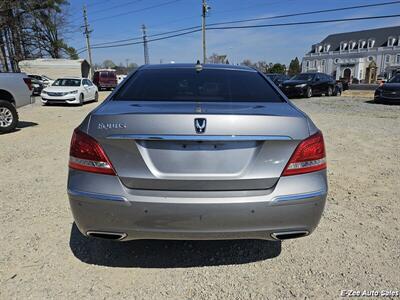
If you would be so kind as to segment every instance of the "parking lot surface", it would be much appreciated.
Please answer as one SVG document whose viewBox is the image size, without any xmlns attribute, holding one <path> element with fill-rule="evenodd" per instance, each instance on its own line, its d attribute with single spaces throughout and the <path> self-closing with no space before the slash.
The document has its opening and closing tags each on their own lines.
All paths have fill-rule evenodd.
<svg viewBox="0 0 400 300">
<path fill-rule="evenodd" d="M 326 208 L 320 224 L 316 231 L 309 237 L 281 242 L 259 241 L 138 241 L 119 243 L 89 240 L 81 236 L 73 224 L 66 191 L 68 152 L 72 131 L 98 103 L 89 103 L 82 106 L 43 106 L 39 103 L 19 109 L 20 122 L 18 131 L 0 137 L 0 299 L 84 298 L 215 299 L 220 298 L 243 299 L 272 299 L 293 297 L 326 299 L 339 298 L 341 290 L 399 290 L 400 275 L 400 106 L 372 104 L 367 98 L 335 97 L 318 97 L 293 101 L 311 117 L 324 134 L 327 147 L 329 190 Z M 100 98 L 104 99 L 107 93 L 101 93 Z"/>
</svg>

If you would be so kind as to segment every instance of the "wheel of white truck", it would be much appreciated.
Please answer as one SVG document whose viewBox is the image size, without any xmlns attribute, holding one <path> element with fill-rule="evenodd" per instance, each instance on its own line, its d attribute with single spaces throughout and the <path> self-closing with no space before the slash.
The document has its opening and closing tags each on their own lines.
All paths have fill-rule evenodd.
<svg viewBox="0 0 400 300">
<path fill-rule="evenodd" d="M 0 133 L 6 133 L 12 131 L 16 128 L 18 121 L 18 115 L 15 107 L 9 102 L 4 100 L 0 100 Z"/>
</svg>

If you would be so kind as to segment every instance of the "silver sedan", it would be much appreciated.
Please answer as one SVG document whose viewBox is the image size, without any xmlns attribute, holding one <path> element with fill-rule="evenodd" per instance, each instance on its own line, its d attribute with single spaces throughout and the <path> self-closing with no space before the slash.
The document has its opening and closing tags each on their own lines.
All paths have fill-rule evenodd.
<svg viewBox="0 0 400 300">
<path fill-rule="evenodd" d="M 323 135 L 306 115 L 291 103 L 270 80 L 258 71 L 246 67 L 225 65 L 173 64 L 169 65 L 145 65 L 129 76 L 102 104 L 89 114 L 73 134 L 70 150 L 68 192 L 73 216 L 80 231 L 86 236 L 118 240 L 151 239 L 285 239 L 307 236 L 316 228 L 323 212 L 327 191 L 326 161 Z"/>
</svg>

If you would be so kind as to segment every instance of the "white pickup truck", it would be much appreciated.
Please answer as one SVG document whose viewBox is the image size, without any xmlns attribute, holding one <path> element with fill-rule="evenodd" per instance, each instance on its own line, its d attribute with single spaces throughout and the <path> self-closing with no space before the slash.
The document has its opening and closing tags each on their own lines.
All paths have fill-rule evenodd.
<svg viewBox="0 0 400 300">
<path fill-rule="evenodd" d="M 31 103 L 31 96 L 32 92 L 31 79 L 24 73 L 0 73 L 0 133 L 5 133 L 14 130 L 17 125 L 18 121 L 18 114 L 16 109 L 20 107 Z"/>
</svg>

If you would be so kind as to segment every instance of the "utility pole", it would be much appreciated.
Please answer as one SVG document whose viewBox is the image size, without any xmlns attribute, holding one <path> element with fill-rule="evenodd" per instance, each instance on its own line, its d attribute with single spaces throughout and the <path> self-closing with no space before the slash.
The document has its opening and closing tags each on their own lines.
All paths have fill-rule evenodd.
<svg viewBox="0 0 400 300">
<path fill-rule="evenodd" d="M 83 8 L 84 26 L 84 33 L 86 37 L 86 44 L 89 62 L 90 64 L 90 71 L 91 79 L 93 76 L 93 70 L 92 57 L 91 52 L 90 41 L 89 37 L 92 30 L 89 30 L 89 27 L 87 18 L 87 14 L 86 5 L 84 5 Z"/>
<path fill-rule="evenodd" d="M 208 12 L 209 8 L 209 7 L 207 4 L 206 0 L 202 0 L 202 41 L 203 59 L 203 64 L 205 64 L 207 59 L 206 52 L 206 30 L 206 23 L 205 17 L 206 19 L 206 13 Z"/>
<path fill-rule="evenodd" d="M 145 64 L 149 64 L 150 63 L 149 58 L 148 44 L 146 32 L 146 27 L 143 23 L 142 28 L 143 38 L 144 54 L 144 62 Z"/>
</svg>

